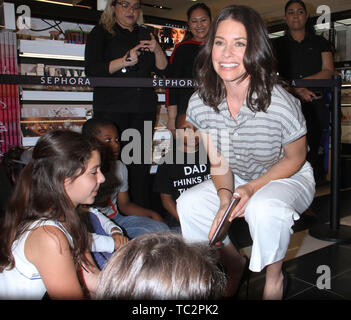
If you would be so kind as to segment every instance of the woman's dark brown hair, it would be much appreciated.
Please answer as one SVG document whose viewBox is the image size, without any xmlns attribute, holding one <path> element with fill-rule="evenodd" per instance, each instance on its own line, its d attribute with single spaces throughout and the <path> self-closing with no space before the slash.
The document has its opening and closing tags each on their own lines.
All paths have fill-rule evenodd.
<svg viewBox="0 0 351 320">
<path fill-rule="evenodd" d="M 57 221 L 63 223 L 66 229 L 73 239 L 73 245 L 71 249 L 74 261 L 78 263 L 82 261 L 89 265 L 82 254 L 89 248 L 90 242 L 89 235 L 79 213 L 65 191 L 64 182 L 66 178 L 75 179 L 86 171 L 86 164 L 94 150 L 99 150 L 98 144 L 94 141 L 86 138 L 78 133 L 66 130 L 55 130 L 47 133 L 39 139 L 33 151 L 31 160 L 22 171 L 14 192 L 8 204 L 5 216 L 0 227 L 1 240 L 0 251 L 0 273 L 7 267 L 13 268 L 15 263 L 11 250 L 12 245 L 28 228 L 33 222 L 40 219 Z"/>
<path fill-rule="evenodd" d="M 221 10 L 219 14 L 212 24 L 209 33 L 206 43 L 199 53 L 196 64 L 196 79 L 198 83 L 198 92 L 204 103 L 212 107 L 218 112 L 218 105 L 226 98 L 226 89 L 223 82 L 214 69 L 212 62 L 212 50 L 218 26 L 220 22 L 228 19 L 232 19 L 243 24 L 247 33 L 247 44 L 244 57 L 244 64 L 246 71 L 239 80 L 240 82 L 250 76 L 250 83 L 246 100 L 248 107 L 253 111 L 266 111 L 271 101 L 271 92 L 274 85 L 278 83 L 278 78 L 275 71 L 275 60 L 271 44 L 264 24 L 259 14 L 253 9 L 249 7 L 240 5 L 231 5 Z"/>
</svg>

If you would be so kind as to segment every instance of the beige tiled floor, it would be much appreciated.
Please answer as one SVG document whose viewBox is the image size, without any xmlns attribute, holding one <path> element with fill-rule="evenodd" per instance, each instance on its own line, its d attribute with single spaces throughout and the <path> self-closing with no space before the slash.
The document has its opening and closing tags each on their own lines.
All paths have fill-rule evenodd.
<svg viewBox="0 0 351 320">
<path fill-rule="evenodd" d="M 309 235 L 308 230 L 305 230 L 300 232 L 294 233 L 291 237 L 290 242 L 286 256 L 285 261 L 295 258 L 308 253 L 333 244 L 333 242 L 319 240 Z M 249 258 L 251 255 L 251 246 L 240 249 L 241 253 L 247 255 Z"/>
</svg>

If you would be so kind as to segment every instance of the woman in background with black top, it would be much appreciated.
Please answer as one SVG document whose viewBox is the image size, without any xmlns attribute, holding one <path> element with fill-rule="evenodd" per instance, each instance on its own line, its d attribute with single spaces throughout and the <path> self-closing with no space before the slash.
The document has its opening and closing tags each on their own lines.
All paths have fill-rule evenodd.
<svg viewBox="0 0 351 320">
<path fill-rule="evenodd" d="M 308 14 L 304 2 L 299 0 L 289 0 L 285 7 L 285 18 L 288 28 L 286 34 L 282 37 L 275 40 L 274 44 L 278 61 L 278 70 L 281 77 L 288 80 L 297 79 L 327 79 L 332 77 L 334 72 L 333 56 L 331 46 L 327 40 L 321 36 L 316 35 L 312 26 L 309 27 L 308 20 Z M 306 120 L 307 128 L 307 138 L 309 149 L 307 158 L 310 162 L 313 168 L 316 181 L 323 179 L 323 169 L 318 153 L 321 142 L 322 134 L 327 121 L 328 111 L 326 104 L 326 98 L 322 88 L 293 88 L 293 93 L 301 100 L 302 110 Z"/>
<path fill-rule="evenodd" d="M 207 36 L 211 22 L 211 11 L 204 3 L 199 3 L 190 7 L 187 12 L 188 23 L 189 31 L 182 42 L 176 46 L 171 56 L 168 75 L 169 78 L 193 78 L 194 61 Z M 187 108 L 189 100 L 194 91 L 193 87 L 192 88 L 170 89 L 168 91 L 166 104 L 168 112 L 168 119 L 167 128 L 172 131 L 175 131 L 175 121 L 178 112 L 180 114 L 185 112 Z"/>
<path fill-rule="evenodd" d="M 137 25 L 141 7 L 139 0 L 108 0 L 100 21 L 89 34 L 85 50 L 86 72 L 87 76 L 102 77 L 144 78 L 150 77 L 152 72 L 161 74 L 167 65 L 167 59 L 159 44 L 155 39 L 151 31 L 144 26 Z M 147 163 L 151 159 L 143 159 L 144 149 L 144 124 L 147 120 L 154 127 L 157 103 L 156 96 L 153 88 L 95 87 L 94 92 L 93 105 L 94 117 L 110 119 L 116 123 L 122 132 L 129 128 L 137 129 L 141 135 L 141 144 L 139 150 L 133 150 L 133 157 L 136 152 L 141 152 L 141 164 L 132 163 L 129 167 L 129 175 L 131 198 L 138 204 L 145 207 L 150 207 L 150 196 L 148 192 L 151 188 L 150 176 Z M 146 147 L 151 147 L 151 138 Z"/>
</svg>

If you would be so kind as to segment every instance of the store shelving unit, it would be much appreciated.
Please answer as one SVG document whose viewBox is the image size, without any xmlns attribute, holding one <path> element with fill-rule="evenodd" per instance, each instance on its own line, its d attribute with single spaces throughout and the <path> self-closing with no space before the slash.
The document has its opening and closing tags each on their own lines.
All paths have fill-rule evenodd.
<svg viewBox="0 0 351 320">
<path fill-rule="evenodd" d="M 335 66 L 336 71 L 340 74 L 342 80 L 341 95 L 341 153 L 340 157 L 341 161 L 341 169 L 342 173 L 341 178 L 341 188 L 345 189 L 351 187 L 351 183 L 350 179 L 351 173 L 351 61 L 345 61 L 341 62 L 337 62 Z"/>
<path fill-rule="evenodd" d="M 341 96 L 341 107 L 342 117 L 341 121 L 342 131 L 342 136 L 341 141 L 342 143 L 351 144 L 351 85 L 351 61 L 346 61 L 342 62 L 336 63 L 335 69 L 341 76 L 342 81 Z"/>
<path fill-rule="evenodd" d="M 33 146 L 42 134 L 47 130 L 55 128 L 68 128 L 79 131 L 81 126 L 92 114 L 93 89 L 89 87 L 81 87 L 46 85 L 25 85 L 20 88 L 22 142 L 23 146 Z M 73 44 L 62 41 L 54 40 L 39 40 L 19 40 L 18 48 L 19 72 L 22 75 L 30 75 L 59 77 L 63 76 L 70 77 L 74 76 L 85 77 L 84 70 L 84 56 L 85 44 Z M 165 90 L 159 89 L 157 91 L 159 105 L 158 106 L 158 116 L 154 138 L 155 141 L 164 140 L 168 134 L 165 129 L 167 114 L 165 107 Z"/>
<path fill-rule="evenodd" d="M 48 130 L 56 128 L 69 128 L 73 130 L 79 131 L 81 126 L 92 114 L 92 105 L 93 95 L 92 88 L 86 87 L 67 87 L 51 85 L 25 85 L 20 88 L 22 142 L 23 146 L 30 146 L 34 145 L 39 137 Z M 22 75 L 81 77 L 85 77 L 84 70 L 84 55 L 85 45 L 68 43 L 58 40 L 47 40 L 39 39 L 37 40 L 19 40 L 18 47 L 19 72 Z"/>
</svg>

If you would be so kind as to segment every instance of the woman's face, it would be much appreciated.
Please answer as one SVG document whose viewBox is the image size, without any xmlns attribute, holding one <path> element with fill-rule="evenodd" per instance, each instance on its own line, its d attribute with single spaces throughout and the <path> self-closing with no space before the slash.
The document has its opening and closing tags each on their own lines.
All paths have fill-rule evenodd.
<svg viewBox="0 0 351 320">
<path fill-rule="evenodd" d="M 204 42 L 207 36 L 211 23 L 210 19 L 206 12 L 203 9 L 199 8 L 193 11 L 188 22 L 189 28 L 193 36 L 193 40 L 201 42 Z"/>
<path fill-rule="evenodd" d="M 115 5 L 114 8 L 115 16 L 118 24 L 122 27 L 129 30 L 133 30 L 133 26 L 134 26 L 139 16 L 140 12 L 140 1 L 138 0 L 117 0 Z"/>
<path fill-rule="evenodd" d="M 24 120 L 29 121 L 33 121 L 33 123 L 30 123 L 26 124 L 26 127 L 32 131 L 34 133 L 39 136 L 43 135 L 52 129 L 51 127 L 51 123 L 49 122 L 44 122 L 45 118 L 27 118 Z"/>
<path fill-rule="evenodd" d="M 248 40 L 247 39 L 247 33 L 243 24 L 235 20 L 228 18 L 228 19 L 221 21 L 218 25 L 214 40 L 212 51 L 212 61 L 214 69 L 221 79 L 224 81 L 225 85 L 232 83 L 234 84 L 246 71 L 244 64 L 244 57 Z"/>
<path fill-rule="evenodd" d="M 99 188 L 100 184 L 104 182 L 105 178 L 100 169 L 100 155 L 98 151 L 94 150 L 91 155 L 91 156 L 86 165 L 86 169 L 84 173 L 79 176 L 75 179 L 69 178 L 65 179 L 64 186 L 67 194 L 76 208 L 80 204 L 93 204 Z"/>
<path fill-rule="evenodd" d="M 304 30 L 308 18 L 308 14 L 307 13 L 301 4 L 295 2 L 290 5 L 287 9 L 285 13 L 285 19 L 288 26 L 291 31 L 295 31 Z"/>
<path fill-rule="evenodd" d="M 115 159 L 118 159 L 119 154 L 120 150 L 120 142 L 118 133 L 115 127 L 111 125 L 105 125 L 99 127 L 99 133 L 96 137 L 100 142 L 109 147 L 114 156 Z"/>
<path fill-rule="evenodd" d="M 174 46 L 175 45 L 181 42 L 183 39 L 186 33 L 186 31 L 185 29 L 177 28 L 172 28 L 171 34 L 173 42 Z"/>
</svg>

